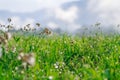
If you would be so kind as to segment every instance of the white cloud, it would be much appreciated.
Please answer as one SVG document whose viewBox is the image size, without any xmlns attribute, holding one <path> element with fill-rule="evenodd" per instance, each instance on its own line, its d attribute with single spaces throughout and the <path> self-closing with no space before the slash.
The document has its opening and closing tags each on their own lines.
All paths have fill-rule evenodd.
<svg viewBox="0 0 120 80">
<path fill-rule="evenodd" d="M 11 18 L 13 23 L 16 27 L 14 28 L 17 30 L 24 27 L 25 25 L 30 24 L 32 25 L 29 27 L 33 28 L 34 27 L 33 23 L 34 25 L 35 20 L 31 18 L 28 18 L 24 20 L 22 20 L 18 17 L 13 17 Z"/>
<path fill-rule="evenodd" d="M 62 26 L 63 27 L 59 27 L 62 29 L 69 32 L 73 32 L 82 26 L 80 26 L 80 25 L 76 23 L 77 18 L 78 20 L 79 15 L 78 14 L 80 10 L 80 8 L 78 8 L 78 7 L 74 5 L 75 6 L 70 6 L 69 8 L 65 9 L 64 9 L 61 7 L 57 7 L 53 10 L 54 14 L 53 12 L 54 15 L 53 16 L 58 20 L 60 20 L 60 22 L 57 26 Z M 54 25 L 55 27 L 56 25 L 52 23 L 53 24 L 50 23 L 49 25 Z"/>
<path fill-rule="evenodd" d="M 116 24 L 120 23 L 120 15 L 119 17 L 120 13 L 120 9 L 119 6 L 120 8 L 119 2 L 120 4 L 120 0 L 89 0 L 88 3 L 88 10 L 94 14 L 96 14 L 103 23 L 104 24 Z"/>
<path fill-rule="evenodd" d="M 78 13 L 79 9 L 75 6 L 71 6 L 69 9 L 65 10 L 60 7 L 58 8 L 56 8 L 55 13 L 55 17 L 60 20 L 65 22 L 69 23 L 73 22 L 72 23 L 78 18 Z"/>
<path fill-rule="evenodd" d="M 54 22 L 49 22 L 47 26 L 52 29 L 55 29 L 59 27 L 58 24 L 57 24 Z"/>
<path fill-rule="evenodd" d="M 4 24 L 6 23 L 2 20 L 0 20 L 0 24 Z"/>
<path fill-rule="evenodd" d="M 32 12 L 42 9 L 48 8 L 52 8 L 60 6 L 65 3 L 71 2 L 74 1 L 80 1 L 78 0 L 43 0 L 45 1 L 41 0 L 14 0 L 10 1 L 6 0 L 0 0 L 0 10 L 5 10 L 13 12 L 18 12 L 23 13 L 28 12 Z"/>
<path fill-rule="evenodd" d="M 68 25 L 67 29 L 69 32 L 73 32 L 81 28 L 81 25 L 74 23 L 72 23 Z"/>
</svg>

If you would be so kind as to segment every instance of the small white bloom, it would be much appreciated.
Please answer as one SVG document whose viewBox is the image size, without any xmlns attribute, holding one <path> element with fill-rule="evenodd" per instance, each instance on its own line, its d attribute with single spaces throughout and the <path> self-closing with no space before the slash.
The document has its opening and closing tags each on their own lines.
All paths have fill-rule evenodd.
<svg viewBox="0 0 120 80">
<path fill-rule="evenodd" d="M 24 71 L 21 71 L 21 74 L 24 74 Z"/>
<path fill-rule="evenodd" d="M 15 70 L 18 70 L 18 67 L 15 67 Z"/>
<path fill-rule="evenodd" d="M 59 66 L 56 64 L 54 64 L 55 68 L 57 69 Z"/>
<path fill-rule="evenodd" d="M 49 76 L 49 80 L 52 80 L 53 78 L 53 76 Z"/>
</svg>

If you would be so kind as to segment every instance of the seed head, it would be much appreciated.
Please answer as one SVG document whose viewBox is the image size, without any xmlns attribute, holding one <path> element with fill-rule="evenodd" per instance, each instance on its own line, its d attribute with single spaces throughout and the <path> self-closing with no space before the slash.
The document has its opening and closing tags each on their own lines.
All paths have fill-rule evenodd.
<svg viewBox="0 0 120 80">
<path fill-rule="evenodd" d="M 11 40 L 12 36 L 10 32 L 8 32 L 4 33 L 4 35 L 5 39 L 9 40 L 10 38 Z"/>
<path fill-rule="evenodd" d="M 35 64 L 35 58 L 33 53 L 29 54 L 20 53 L 19 57 L 18 55 L 18 60 L 21 60 L 22 61 L 24 66 L 27 65 L 34 66 Z"/>
<path fill-rule="evenodd" d="M 36 23 L 37 26 L 40 27 L 40 23 Z"/>
<path fill-rule="evenodd" d="M 12 20 L 11 18 L 8 18 L 8 19 L 9 24 Z"/>
<path fill-rule="evenodd" d="M 43 32 L 44 33 L 48 35 L 52 33 L 51 32 L 48 28 L 45 28 Z"/>
</svg>

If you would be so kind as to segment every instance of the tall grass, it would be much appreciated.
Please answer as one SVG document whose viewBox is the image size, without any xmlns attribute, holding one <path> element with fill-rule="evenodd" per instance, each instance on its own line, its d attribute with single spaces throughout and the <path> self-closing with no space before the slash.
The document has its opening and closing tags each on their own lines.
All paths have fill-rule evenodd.
<svg viewBox="0 0 120 80">
<path fill-rule="evenodd" d="M 3 80 L 119 80 L 120 78 L 120 37 L 119 35 L 105 36 L 101 35 L 91 36 L 85 37 L 87 36 L 80 37 L 74 36 L 76 37 L 64 35 L 60 36 L 53 36 L 45 37 L 33 36 L 15 35 L 12 39 L 8 41 L 7 48 L 3 45 L 2 47 L 3 51 L 2 50 L 3 55 L 0 59 L 0 79 Z M 35 54 L 35 65 L 33 66 L 28 66 L 25 68 L 23 68 L 22 63 L 22 61 L 18 60 L 18 57 L 21 52 L 23 52 L 26 54 L 30 54 L 31 52 Z"/>
</svg>

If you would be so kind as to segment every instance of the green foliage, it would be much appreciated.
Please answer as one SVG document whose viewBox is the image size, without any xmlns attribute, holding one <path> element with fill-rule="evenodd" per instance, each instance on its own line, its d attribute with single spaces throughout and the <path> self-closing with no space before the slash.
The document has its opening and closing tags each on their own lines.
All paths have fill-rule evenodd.
<svg viewBox="0 0 120 80">
<path fill-rule="evenodd" d="M 99 35 L 86 37 L 86 36 L 79 37 L 67 36 L 68 35 L 58 36 L 41 37 L 35 36 L 23 36 L 15 35 L 8 43 L 8 50 L 6 50 L 6 46 L 3 46 L 3 54 L 1 58 L 0 59 L 0 79 L 3 80 L 24 80 L 22 79 L 29 80 L 50 80 L 51 78 L 54 80 L 119 80 L 120 78 L 120 36 L 118 35 L 107 36 Z M 17 58 L 21 51 L 25 53 L 27 53 L 34 52 L 36 60 L 35 65 L 36 66 L 29 67 L 25 69 L 22 66 L 22 62 L 17 59 Z M 16 48 L 16 50 L 15 51 L 11 48 Z"/>
</svg>

